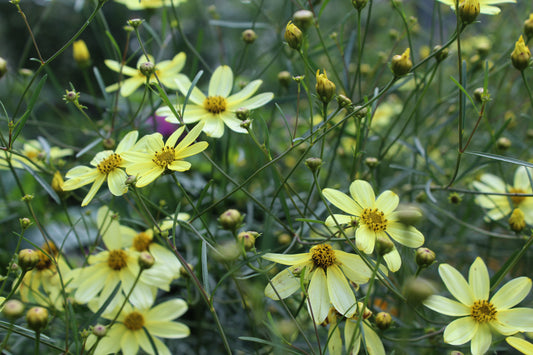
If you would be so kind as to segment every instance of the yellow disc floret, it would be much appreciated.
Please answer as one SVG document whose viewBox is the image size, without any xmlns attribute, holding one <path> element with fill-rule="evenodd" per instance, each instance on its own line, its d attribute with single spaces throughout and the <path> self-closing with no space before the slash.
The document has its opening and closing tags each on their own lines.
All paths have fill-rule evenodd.
<svg viewBox="0 0 533 355">
<path fill-rule="evenodd" d="M 471 309 L 471 316 L 475 321 L 479 323 L 483 323 L 491 321 L 496 319 L 497 312 L 493 304 L 486 300 L 479 300 L 475 301 Z"/>
<path fill-rule="evenodd" d="M 510 196 L 511 201 L 513 202 L 514 206 L 518 206 L 524 201 L 526 197 L 522 196 Z M 523 194 L 527 192 L 524 190 L 519 188 L 515 188 L 511 187 L 509 190 L 509 193 L 516 194 Z"/>
<path fill-rule="evenodd" d="M 123 269 L 127 264 L 127 254 L 124 250 L 116 249 L 118 250 L 113 250 L 109 251 L 109 254 L 107 262 L 108 262 L 108 266 L 112 269 L 117 271 Z"/>
<path fill-rule="evenodd" d="M 97 170 L 102 174 L 107 174 L 111 172 L 118 167 L 119 167 L 122 162 L 122 159 L 120 155 L 116 153 L 114 153 L 102 161 L 97 165 Z"/>
<path fill-rule="evenodd" d="M 375 232 L 381 231 L 385 231 L 387 226 L 387 220 L 384 216 L 384 212 L 376 208 L 371 209 L 366 207 L 361 215 L 361 220 L 367 227 Z"/>
<path fill-rule="evenodd" d="M 161 150 L 156 152 L 153 161 L 154 163 L 162 168 L 166 169 L 168 165 L 175 161 L 175 151 L 174 147 L 166 146 L 161 149 Z"/>
<path fill-rule="evenodd" d="M 227 104 L 225 98 L 220 96 L 207 96 L 203 103 L 204 108 L 211 113 L 216 114 L 223 113 L 226 109 Z"/>
<path fill-rule="evenodd" d="M 320 267 L 326 269 L 335 263 L 336 259 L 335 252 L 330 245 L 326 244 L 318 244 L 320 245 L 313 246 L 310 250 L 311 254 L 311 258 L 313 262 L 316 267 Z"/>
<path fill-rule="evenodd" d="M 145 232 L 141 232 L 136 235 L 133 241 L 133 245 L 134 249 L 140 252 L 149 250 L 148 249 L 148 248 L 152 241 L 152 236 L 148 233 Z"/>
<path fill-rule="evenodd" d="M 143 315 L 139 312 L 133 311 L 126 316 L 123 322 L 124 326 L 129 329 L 134 331 L 142 329 L 145 323 Z"/>
</svg>

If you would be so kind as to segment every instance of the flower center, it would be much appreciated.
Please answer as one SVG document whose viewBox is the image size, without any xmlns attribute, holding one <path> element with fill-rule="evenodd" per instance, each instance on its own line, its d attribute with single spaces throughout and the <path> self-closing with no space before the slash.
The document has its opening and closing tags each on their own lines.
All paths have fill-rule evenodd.
<svg viewBox="0 0 533 355">
<path fill-rule="evenodd" d="M 387 219 L 385 219 L 383 212 L 376 208 L 372 209 L 366 207 L 361 214 L 361 218 L 362 222 L 375 232 L 381 231 L 385 231 L 387 226 Z"/>
<path fill-rule="evenodd" d="M 211 113 L 216 114 L 222 113 L 226 110 L 226 106 L 227 106 L 225 98 L 220 96 L 207 96 L 203 103 L 204 108 Z"/>
<path fill-rule="evenodd" d="M 123 322 L 124 326 L 129 329 L 135 331 L 142 329 L 145 323 L 144 318 L 142 314 L 136 311 L 133 311 L 126 316 Z"/>
<path fill-rule="evenodd" d="M 120 270 L 126 266 L 127 264 L 127 253 L 123 250 L 117 249 L 119 250 L 110 250 L 107 262 L 109 267 L 114 270 Z"/>
<path fill-rule="evenodd" d="M 510 196 L 511 201 L 513 202 L 514 206 L 518 206 L 524 201 L 526 197 L 522 196 Z M 516 188 L 511 187 L 509 190 L 509 193 L 525 193 L 527 192 L 522 189 Z"/>
<path fill-rule="evenodd" d="M 494 306 L 489 302 L 485 300 L 479 300 L 475 301 L 471 309 L 471 316 L 475 321 L 479 323 L 483 323 L 491 321 L 496 319 L 496 314 L 497 312 Z"/>
<path fill-rule="evenodd" d="M 111 172 L 118 167 L 119 167 L 122 162 L 122 159 L 120 155 L 116 153 L 114 153 L 102 161 L 97 165 L 97 170 L 102 174 L 107 174 Z"/>
<path fill-rule="evenodd" d="M 330 245 L 326 244 L 318 244 L 320 245 L 313 246 L 310 250 L 311 254 L 311 258 L 315 266 L 325 269 L 334 264 L 336 260 L 335 252 Z"/>
<path fill-rule="evenodd" d="M 166 169 L 168 165 L 175 161 L 175 151 L 174 147 L 166 146 L 159 151 L 155 153 L 155 157 L 156 158 L 152 159 L 154 163 L 164 169 Z"/>
<path fill-rule="evenodd" d="M 149 250 L 148 249 L 148 248 L 152 241 L 152 236 L 145 232 L 141 232 L 136 235 L 133 241 L 133 246 L 136 250 L 140 252 Z"/>
</svg>

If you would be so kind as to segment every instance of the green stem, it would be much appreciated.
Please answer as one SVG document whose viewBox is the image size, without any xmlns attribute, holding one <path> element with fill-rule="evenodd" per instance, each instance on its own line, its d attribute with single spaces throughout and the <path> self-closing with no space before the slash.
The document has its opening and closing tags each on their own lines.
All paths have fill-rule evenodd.
<svg viewBox="0 0 533 355">
<path fill-rule="evenodd" d="M 514 267 L 523 256 L 529 248 L 533 243 L 533 233 L 519 252 L 510 263 L 506 265 L 505 270 L 504 272 L 499 272 L 499 277 L 495 280 L 490 289 L 490 291 L 494 291 L 501 282 L 505 277 L 510 270 Z"/>
<path fill-rule="evenodd" d="M 524 70 L 521 71 L 521 76 L 525 86 L 528 93 L 531 105 L 532 108 L 533 106 L 533 96 L 527 81 L 524 72 Z"/>
</svg>

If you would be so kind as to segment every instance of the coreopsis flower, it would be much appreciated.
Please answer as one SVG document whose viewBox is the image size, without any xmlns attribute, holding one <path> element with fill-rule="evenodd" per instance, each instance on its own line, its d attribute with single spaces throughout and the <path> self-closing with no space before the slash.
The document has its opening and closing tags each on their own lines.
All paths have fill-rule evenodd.
<svg viewBox="0 0 533 355">
<path fill-rule="evenodd" d="M 514 348 L 526 355 L 528 355 L 533 354 L 533 344 L 521 338 L 512 336 L 513 337 L 508 337 L 506 338 L 506 342 Z"/>
<path fill-rule="evenodd" d="M 492 332 L 504 335 L 509 335 L 525 331 L 533 331 L 533 309 L 527 308 L 512 308 L 525 298 L 530 291 L 532 284 L 531 279 L 524 277 L 516 278 L 508 282 L 497 291 L 493 296 L 489 298 L 490 282 L 488 271 L 482 259 L 478 257 L 470 267 L 468 281 L 454 268 L 447 264 L 440 264 L 439 269 L 439 274 L 449 292 L 455 297 L 456 301 L 437 295 L 433 295 L 423 302 L 425 306 L 437 312 L 450 316 L 461 317 L 449 323 L 444 332 L 444 342 L 454 345 L 461 345 L 471 341 L 471 351 L 473 355 L 483 354 L 489 349 L 492 339 Z"/>
<path fill-rule="evenodd" d="M 91 183 L 93 183 L 86 196 L 82 202 L 81 206 L 85 206 L 92 200 L 104 181 L 107 181 L 110 192 L 116 196 L 120 196 L 127 192 L 126 181 L 128 177 L 123 169 L 126 165 L 126 162 L 122 156 L 122 154 L 133 147 L 137 139 L 138 135 L 138 131 L 132 131 L 125 135 L 114 151 L 112 150 L 107 150 L 97 153 L 90 163 L 94 167 L 80 166 L 74 167 L 67 172 L 65 176 L 68 180 L 63 183 L 63 191 L 74 190 Z"/>
<path fill-rule="evenodd" d="M 164 142 L 161 133 L 156 133 L 146 136 L 141 139 L 140 144 L 145 146 L 145 151 L 132 151 L 125 153 L 125 157 L 132 163 L 128 165 L 126 172 L 131 175 L 137 176 L 136 186 L 141 187 L 145 186 L 152 182 L 162 174 L 174 171 L 182 172 L 190 169 L 191 164 L 183 159 L 199 153 L 207 148 L 208 143 L 203 141 L 194 143 L 196 139 L 200 134 L 204 124 L 198 124 L 176 145 L 177 141 L 184 132 L 185 126 L 179 128 Z"/>
<path fill-rule="evenodd" d="M 122 82 L 105 87 L 107 92 L 113 92 L 120 88 L 120 92 L 123 97 L 127 97 L 148 80 L 149 84 L 157 83 L 156 76 L 163 85 L 168 88 L 174 90 L 178 89 L 177 83 L 186 79 L 188 80 L 186 76 L 180 73 L 185 64 L 186 56 L 184 52 L 180 52 L 171 60 L 167 60 L 156 63 L 151 55 L 147 56 L 144 55 L 139 58 L 136 68 L 131 68 L 113 60 L 105 60 L 106 66 L 112 70 L 126 76 L 130 77 Z"/>
<path fill-rule="evenodd" d="M 151 8 L 169 7 L 173 5 L 176 6 L 186 0 L 115 0 L 115 2 L 125 5 L 128 9 L 133 10 L 141 10 Z"/>
<path fill-rule="evenodd" d="M 241 126 L 242 121 L 236 117 L 236 111 L 241 108 L 251 110 L 264 105 L 271 101 L 273 97 L 273 93 L 263 93 L 253 96 L 262 83 L 262 80 L 255 80 L 251 82 L 239 92 L 232 95 L 230 95 L 233 85 L 233 73 L 230 67 L 224 65 L 218 67 L 214 72 L 209 83 L 208 95 L 206 96 L 196 87 L 192 90 L 183 115 L 183 122 L 187 124 L 199 121 L 204 123 L 203 131 L 209 136 L 216 138 L 221 137 L 224 133 L 224 125 L 226 125 L 232 130 L 239 133 L 247 133 L 247 130 Z M 172 123 L 180 123 L 178 119 L 173 114 L 169 107 L 164 107 L 157 110 L 156 114 L 160 116 L 165 116 L 168 121 Z M 187 95 L 192 84 L 189 79 L 181 80 L 176 82 L 183 95 Z M 176 105 L 176 109 L 179 113 L 180 108 Z"/>
<path fill-rule="evenodd" d="M 94 354 L 99 355 L 122 352 L 122 354 L 137 354 L 140 348 L 145 352 L 149 354 L 155 354 L 155 349 L 159 355 L 171 355 L 170 350 L 159 338 L 176 339 L 180 339 L 189 336 L 190 332 L 189 328 L 184 324 L 173 320 L 184 314 L 188 308 L 187 303 L 181 299 L 172 299 L 152 307 L 151 305 L 141 307 L 137 307 L 127 303 L 122 311 L 118 316 L 117 322 L 108 329 L 106 334 L 96 346 Z M 92 333 L 87 340 L 86 348 L 89 349 L 96 343 L 96 337 Z M 109 320 L 114 319 L 119 309 L 117 309 L 113 312 L 109 313 L 104 313 L 102 317 Z M 154 345 L 156 349 L 152 347 L 152 340 Z"/>
<path fill-rule="evenodd" d="M 322 192 L 325 198 L 335 206 L 350 215 L 334 214 L 326 219 L 326 226 L 333 226 L 341 225 L 358 226 L 355 230 L 355 239 L 357 247 L 367 254 L 373 253 L 377 238 L 382 238 L 386 240 L 392 239 L 401 244 L 411 248 L 419 248 L 424 242 L 424 235 L 414 227 L 405 225 L 398 220 L 398 214 L 395 210 L 399 202 L 399 197 L 394 192 L 387 190 L 380 194 L 377 199 L 371 186 L 368 182 L 361 180 L 355 180 L 350 186 L 351 197 L 337 190 L 326 188 Z M 401 267 L 401 257 L 394 246 L 392 250 L 383 256 L 389 269 L 394 272 Z"/>
<path fill-rule="evenodd" d="M 356 284 L 366 283 L 372 275 L 372 271 L 365 263 L 360 256 L 342 251 L 333 249 L 330 244 L 320 244 L 312 247 L 308 253 L 293 254 L 293 255 L 269 253 L 262 255 L 264 259 L 278 263 L 291 266 L 276 275 L 265 288 L 265 295 L 275 300 L 284 299 L 300 289 L 300 277 L 309 284 L 307 291 L 308 297 L 308 309 L 316 324 L 320 324 L 326 319 L 331 305 L 343 316 L 350 317 L 357 311 L 357 305 L 355 296 L 347 279 Z"/>
<path fill-rule="evenodd" d="M 515 171 L 513 185 L 508 185 L 500 178 L 491 174 L 483 174 L 478 181 L 473 181 L 473 187 L 477 190 L 487 194 L 476 195 L 475 202 L 483 208 L 487 210 L 486 219 L 491 220 L 498 220 L 509 216 L 514 209 L 519 208 L 524 215 L 524 218 L 527 224 L 533 225 L 533 198 L 522 196 L 509 196 L 504 194 L 516 193 L 527 194 L 533 193 L 529 177 L 533 177 L 533 169 L 528 168 L 521 166 Z"/>
<path fill-rule="evenodd" d="M 35 303 L 47 307 L 59 310 L 63 310 L 64 306 L 64 296 L 63 291 L 69 280 L 67 275 L 70 271 L 70 268 L 53 242 L 47 241 L 36 253 L 39 258 L 37 265 L 31 270 L 27 272 L 17 290 L 20 294 L 20 299 L 26 303 Z"/>
<path fill-rule="evenodd" d="M 490 15 L 497 15 L 501 10 L 497 7 L 492 5 L 496 5 L 506 3 L 516 3 L 516 0 L 479 0 L 480 8 L 480 13 Z M 440 2 L 450 6 L 454 11 L 456 4 L 456 0 L 437 0 Z"/>
<path fill-rule="evenodd" d="M 49 146 L 47 142 L 41 139 L 42 140 L 30 140 L 24 143 L 18 154 L 11 154 L 11 162 L 13 167 L 23 169 L 23 163 L 31 167 L 36 166 L 40 168 L 45 168 L 49 165 L 53 165 L 60 159 L 74 153 L 72 149 L 61 148 L 56 146 Z M 5 157 L 10 152 L 5 152 L 4 155 L 0 155 L 0 169 L 2 170 L 8 168 L 8 165 Z"/>
</svg>

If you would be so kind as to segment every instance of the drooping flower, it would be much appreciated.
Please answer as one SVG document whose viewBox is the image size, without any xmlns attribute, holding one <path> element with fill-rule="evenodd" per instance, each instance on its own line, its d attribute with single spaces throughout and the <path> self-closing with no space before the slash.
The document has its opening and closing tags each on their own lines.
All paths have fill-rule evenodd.
<svg viewBox="0 0 533 355">
<path fill-rule="evenodd" d="M 107 181 L 110 192 L 116 196 L 120 196 L 127 192 L 127 188 L 126 184 L 127 176 L 123 169 L 126 165 L 126 161 L 123 158 L 122 154 L 134 146 L 138 136 L 138 131 L 131 131 L 123 138 L 114 151 L 112 150 L 107 150 L 97 153 L 90 163 L 93 167 L 81 166 L 74 167 L 67 172 L 65 176 L 68 180 L 65 181 L 62 187 L 64 191 L 74 190 L 91 183 L 93 183 L 88 193 L 82 202 L 81 206 L 85 206 L 92 200 L 104 181 Z"/>
<path fill-rule="evenodd" d="M 501 10 L 497 7 L 492 5 L 496 5 L 506 3 L 516 3 L 516 0 L 479 0 L 480 6 L 480 13 L 490 15 L 498 15 Z M 440 2 L 450 6 L 454 11 L 456 4 L 456 0 L 437 0 Z"/>
<path fill-rule="evenodd" d="M 173 320 L 184 314 L 188 308 L 187 303 L 181 299 L 173 299 L 151 307 L 151 305 L 141 307 L 137 307 L 127 303 L 121 313 L 118 315 L 117 322 L 110 327 L 105 337 L 101 339 L 96 348 L 94 354 L 101 355 L 118 353 L 120 350 L 124 354 L 137 354 L 140 348 L 145 352 L 149 354 L 154 354 L 155 352 L 151 343 L 152 340 L 159 355 L 171 355 L 170 349 L 158 338 L 180 339 L 189 336 L 190 332 L 189 328 L 184 324 Z M 96 336 L 90 335 L 87 342 L 86 348 L 90 349 L 96 342 Z M 114 312 L 103 314 L 102 317 L 110 320 L 114 319 L 119 309 L 115 309 Z"/>
<path fill-rule="evenodd" d="M 173 5 L 176 6 L 186 0 L 116 0 L 114 1 L 124 5 L 131 10 L 141 10 L 145 9 L 152 8 L 168 7 Z"/>
<path fill-rule="evenodd" d="M 184 132 L 185 126 L 179 128 L 164 142 L 161 133 L 156 133 L 143 137 L 139 143 L 142 147 L 143 143 L 146 151 L 131 151 L 124 154 L 130 163 L 126 169 L 127 173 L 138 178 L 135 186 L 142 187 L 147 185 L 164 173 L 175 171 L 182 172 L 190 169 L 191 164 L 183 159 L 199 153 L 207 148 L 208 143 L 203 141 L 194 143 L 196 139 L 200 134 L 204 125 L 201 123 L 195 126 L 176 146 L 177 141 Z"/>
<path fill-rule="evenodd" d="M 121 96 L 126 97 L 132 94 L 138 87 L 147 82 L 147 78 L 149 78 L 149 84 L 157 83 L 156 76 L 163 85 L 168 88 L 174 90 L 178 89 L 177 83 L 183 81 L 189 81 L 185 75 L 180 73 L 185 64 L 186 56 L 184 52 L 180 52 L 171 60 L 167 60 L 156 63 L 151 55 L 147 56 L 143 55 L 138 60 L 136 68 L 131 68 L 113 60 L 105 60 L 106 66 L 112 70 L 126 76 L 130 77 L 122 82 L 111 85 L 106 88 L 106 92 L 112 92 L 120 89 Z M 145 63 L 151 63 L 150 67 Z"/>
<path fill-rule="evenodd" d="M 515 193 L 524 194 L 529 194 L 533 193 L 530 181 L 533 176 L 533 169 L 520 166 L 515 172 L 513 186 L 507 184 L 500 178 L 491 174 L 483 174 L 478 181 L 473 182 L 473 187 L 477 190 L 487 194 L 476 195 L 475 202 L 483 208 L 487 209 L 486 218 L 494 220 L 498 220 L 507 217 L 515 208 L 519 208 L 523 212 L 525 221 L 530 225 L 533 225 L 533 197 L 517 196 L 509 196 L 504 194 L 511 194 Z"/>
<path fill-rule="evenodd" d="M 332 226 L 348 224 L 352 226 L 357 225 L 355 232 L 356 246 L 366 254 L 373 253 L 377 238 L 383 238 L 389 241 L 389 237 L 401 244 L 411 248 L 418 248 L 424 243 L 424 235 L 414 227 L 405 225 L 398 221 L 398 214 L 394 211 L 398 205 L 400 199 L 394 192 L 387 190 L 380 194 L 377 199 L 371 186 L 368 182 L 361 180 L 355 180 L 350 186 L 351 197 L 337 190 L 326 188 L 322 192 L 325 198 L 335 206 L 350 215 L 334 214 L 326 219 L 326 226 Z M 401 258 L 395 246 L 392 251 L 384 255 L 388 268 L 393 272 L 398 270 L 401 265 Z"/>
<path fill-rule="evenodd" d="M 262 255 L 264 259 L 278 263 L 291 266 L 276 275 L 265 288 L 265 295 L 275 300 L 284 299 L 300 289 L 300 277 L 303 277 L 304 281 L 310 283 L 307 290 L 308 298 L 308 309 L 316 324 L 320 324 L 326 319 L 331 305 L 341 314 L 349 318 L 357 311 L 357 306 L 355 296 L 347 279 L 356 284 L 366 283 L 372 275 L 372 271 L 365 263 L 360 256 L 342 251 L 333 249 L 329 244 L 320 244 L 312 247 L 308 253 L 293 254 L 293 255 L 269 253 Z"/>
<path fill-rule="evenodd" d="M 440 264 L 439 273 L 447 289 L 458 301 L 453 300 L 437 295 L 430 296 L 424 303 L 426 307 L 443 314 L 460 318 L 453 321 L 447 326 L 444 332 L 444 342 L 454 345 L 461 345 L 471 341 L 471 351 L 473 355 L 483 354 L 489 349 L 492 339 L 492 332 L 509 335 L 525 331 L 533 331 L 533 309 L 527 308 L 512 308 L 523 300 L 528 294 L 532 286 L 531 278 L 523 277 L 516 278 L 504 284 L 489 300 L 490 281 L 488 271 L 482 259 L 478 257 L 470 267 L 468 281 L 454 268 L 447 264 Z"/>
<path fill-rule="evenodd" d="M 218 67 L 213 74 L 209 83 L 208 95 L 206 96 L 198 89 L 195 86 L 192 90 L 183 115 L 183 122 L 187 124 L 199 121 L 204 123 L 203 131 L 209 136 L 216 138 L 221 137 L 224 133 L 224 124 L 228 126 L 233 131 L 246 134 L 247 130 L 241 126 L 241 121 L 236 117 L 235 112 L 241 108 L 251 110 L 264 105 L 271 101 L 273 97 L 273 93 L 262 93 L 252 97 L 262 83 L 262 80 L 255 80 L 250 83 L 239 92 L 232 95 L 230 95 L 233 85 L 233 73 L 230 67 L 224 65 Z M 157 115 L 166 117 L 167 121 L 174 123 L 180 123 L 178 119 L 173 114 L 169 107 L 163 107 L 156 111 Z M 187 94 L 192 84 L 188 79 L 175 82 L 184 96 Z M 180 111 L 179 105 L 175 110 Z"/>
</svg>

